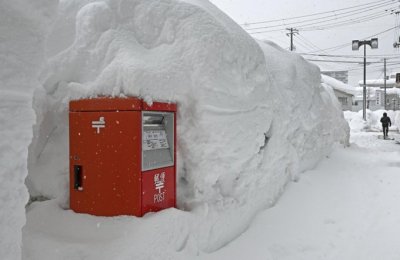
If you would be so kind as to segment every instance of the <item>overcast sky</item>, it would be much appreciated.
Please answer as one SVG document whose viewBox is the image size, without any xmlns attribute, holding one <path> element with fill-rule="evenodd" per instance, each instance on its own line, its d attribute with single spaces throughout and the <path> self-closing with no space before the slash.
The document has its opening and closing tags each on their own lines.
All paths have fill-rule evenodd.
<svg viewBox="0 0 400 260">
<path fill-rule="evenodd" d="M 362 79 L 363 65 L 362 67 L 363 46 L 357 51 L 352 51 L 351 46 L 352 40 L 364 39 L 387 30 L 389 31 L 373 37 L 379 38 L 379 48 L 372 50 L 368 45 L 367 50 L 367 61 L 378 61 L 385 57 L 391 58 L 388 64 L 387 74 L 400 72 L 400 58 L 399 49 L 393 47 L 393 43 L 399 36 L 399 29 L 390 29 L 396 26 L 398 17 L 394 14 L 390 14 L 390 10 L 400 10 L 398 0 L 358 0 L 304 0 L 300 1 L 296 0 L 277 1 L 253 0 L 240 1 L 236 0 L 212 0 L 210 1 L 239 24 L 250 24 L 242 27 L 249 29 L 256 27 L 270 27 L 262 29 L 250 30 L 248 32 L 270 31 L 268 32 L 252 34 L 255 38 L 271 40 L 288 50 L 290 45 L 290 39 L 286 34 L 285 27 L 299 28 L 299 35 L 295 35 L 294 42 L 297 53 L 312 53 L 327 55 L 352 55 L 360 57 L 352 58 L 305 56 L 310 59 L 346 60 L 354 62 L 359 60 L 362 64 L 352 63 L 332 63 L 328 62 L 318 63 L 322 70 L 349 69 L 349 83 L 355 85 Z M 378 78 L 383 78 L 383 63 L 367 66 L 367 79 Z M 306 24 L 314 24 L 310 27 L 327 24 L 332 24 L 333 28 L 320 30 L 300 28 Z M 251 24 L 252 23 L 273 20 L 282 20 L 270 23 Z M 303 18 L 291 19 L 289 18 L 307 16 Z M 371 20 L 368 22 L 358 22 L 361 20 Z M 317 16 L 311 14 L 324 13 Z M 328 48 L 339 46 L 338 48 L 330 49 Z M 338 26 L 341 22 L 345 26 Z M 347 43 L 347 46 L 339 47 Z M 375 57 L 368 55 L 380 55 Z"/>
</svg>

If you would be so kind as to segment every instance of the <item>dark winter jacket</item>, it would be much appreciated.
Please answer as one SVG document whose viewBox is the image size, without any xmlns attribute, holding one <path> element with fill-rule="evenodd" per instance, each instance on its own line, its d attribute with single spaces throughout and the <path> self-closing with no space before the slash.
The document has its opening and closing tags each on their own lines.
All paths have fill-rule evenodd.
<svg viewBox="0 0 400 260">
<path fill-rule="evenodd" d="M 386 126 L 391 126 L 391 122 L 390 118 L 386 116 L 387 117 L 383 116 L 380 121 L 382 124 L 382 126 L 388 127 Z"/>
</svg>

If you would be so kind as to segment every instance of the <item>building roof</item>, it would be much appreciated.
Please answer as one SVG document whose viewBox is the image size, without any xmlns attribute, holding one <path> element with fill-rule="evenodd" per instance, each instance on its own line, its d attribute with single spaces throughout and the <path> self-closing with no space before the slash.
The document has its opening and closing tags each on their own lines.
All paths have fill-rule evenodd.
<svg viewBox="0 0 400 260">
<path fill-rule="evenodd" d="M 366 85 L 382 85 L 383 87 L 384 83 L 384 79 L 372 79 L 370 80 L 366 80 Z M 390 78 L 386 80 L 386 84 L 389 85 L 395 85 L 396 83 L 396 79 L 392 78 Z M 360 82 L 359 80 L 359 85 L 363 85 L 363 80 L 361 80 Z"/>
<path fill-rule="evenodd" d="M 368 99 L 373 100 L 377 99 L 376 98 L 376 92 L 378 91 L 382 92 L 385 91 L 381 88 L 377 87 L 366 87 L 367 91 Z M 356 87 L 356 94 L 354 100 L 363 100 L 363 87 Z M 386 92 L 388 95 L 392 95 L 397 94 L 395 95 L 400 95 L 400 88 L 388 88 L 387 87 Z"/>
<path fill-rule="evenodd" d="M 390 88 L 386 90 L 386 94 L 395 94 L 400 95 L 400 88 Z M 384 90 L 380 89 L 378 90 L 382 91 Z"/>
<path fill-rule="evenodd" d="M 321 74 L 321 83 L 329 86 L 336 90 L 349 94 L 354 96 L 356 93 L 356 88 L 355 88 L 350 85 L 344 83 L 331 77 Z"/>
</svg>

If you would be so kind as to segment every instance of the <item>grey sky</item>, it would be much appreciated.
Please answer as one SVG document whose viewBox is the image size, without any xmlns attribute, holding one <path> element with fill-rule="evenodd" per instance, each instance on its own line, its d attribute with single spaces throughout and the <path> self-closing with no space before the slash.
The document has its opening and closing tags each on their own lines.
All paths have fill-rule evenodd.
<svg viewBox="0 0 400 260">
<path fill-rule="evenodd" d="M 243 1 L 225 0 L 211 0 L 211 2 L 217 6 L 239 24 L 241 24 L 287 18 L 313 14 L 357 6 L 374 3 L 372 0 L 335 0 L 331 1 L 323 0 L 304 0 L 300 1 L 296 0 L 276 1 L 250 0 Z M 388 11 L 386 16 L 369 22 L 355 23 L 351 25 L 322 30 L 304 31 L 300 30 L 299 35 L 294 37 L 294 44 L 296 47 L 296 52 L 302 53 L 311 51 L 317 49 L 324 49 L 348 43 L 349 45 L 336 50 L 329 50 L 319 53 L 323 54 L 346 55 L 361 56 L 350 60 L 358 60 L 362 62 L 363 51 L 362 47 L 357 51 L 351 51 L 351 41 L 361 39 L 387 30 L 395 26 L 396 15 L 390 15 Z M 393 42 L 399 37 L 394 29 L 376 36 L 379 40 L 379 49 L 373 50 L 367 46 L 367 61 L 369 60 L 368 55 L 380 55 L 390 57 L 400 57 L 399 49 L 393 48 Z M 349 84 L 356 85 L 362 78 L 362 64 L 334 63 L 325 63 L 318 63 L 322 69 L 350 69 L 349 76 Z M 284 48 L 288 49 L 290 45 L 290 41 L 285 31 L 278 31 L 258 34 L 253 34 L 254 37 L 260 39 L 267 39 L 275 42 Z M 367 68 L 367 78 L 383 78 L 383 62 L 382 65 L 376 64 Z M 288 23 L 288 27 L 297 27 L 296 24 L 289 24 L 300 19 L 269 24 L 251 25 L 254 26 L 277 25 L 279 24 Z M 387 74 L 400 72 L 400 65 L 388 66 Z M 390 4 L 389 0 L 387 7 L 396 7 L 398 11 L 400 2 L 393 0 Z M 328 13 L 325 15 L 332 15 L 332 22 L 340 21 L 344 20 L 335 20 L 335 13 Z M 386 3 L 378 9 L 372 6 L 373 10 L 382 10 L 386 8 Z M 392 63 L 400 63 L 400 58 L 397 60 L 392 60 Z M 304 19 L 316 19 L 315 15 Z M 350 15 L 347 19 L 354 17 Z M 285 27 L 274 27 L 277 29 Z M 378 61 L 380 57 L 373 60 Z M 314 57 L 307 56 L 309 59 Z M 252 28 L 248 26 L 245 28 Z"/>
</svg>

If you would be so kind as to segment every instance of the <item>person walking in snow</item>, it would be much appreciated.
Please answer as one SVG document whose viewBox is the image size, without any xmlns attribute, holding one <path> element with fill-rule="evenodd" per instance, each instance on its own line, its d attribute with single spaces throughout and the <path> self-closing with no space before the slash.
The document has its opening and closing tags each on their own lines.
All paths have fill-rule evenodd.
<svg viewBox="0 0 400 260">
<path fill-rule="evenodd" d="M 385 140 L 388 136 L 389 125 L 390 127 L 391 125 L 391 121 L 389 116 L 388 118 L 386 111 L 385 113 L 384 111 L 383 116 L 380 121 L 382 124 L 384 138 Z"/>
</svg>

